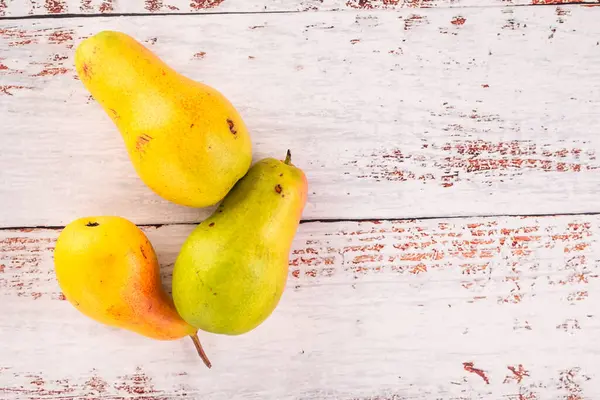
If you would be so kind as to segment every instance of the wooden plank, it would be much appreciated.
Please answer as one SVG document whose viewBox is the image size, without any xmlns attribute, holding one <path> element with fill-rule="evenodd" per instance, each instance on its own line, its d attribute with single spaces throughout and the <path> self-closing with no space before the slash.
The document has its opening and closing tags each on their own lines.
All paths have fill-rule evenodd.
<svg viewBox="0 0 600 400">
<path fill-rule="evenodd" d="M 0 396 L 4 399 L 172 399 L 176 398 L 245 399 L 513 399 L 592 399 L 600 397 L 600 367 L 595 359 L 598 325 L 600 237 L 600 216 L 584 216 L 487 218 L 320 223 L 302 223 L 291 253 L 288 285 L 280 305 L 266 322 L 251 333 L 237 337 L 200 334 L 215 367 L 206 371 L 188 341 L 156 342 L 88 320 L 62 299 L 53 271 L 52 250 L 58 230 L 0 230 Z M 172 265 L 182 242 L 193 228 L 192 224 L 145 228 L 161 260 L 165 285 L 169 287 Z"/>
<path fill-rule="evenodd" d="M 43 0 L 0 0 L 0 16 L 15 17 L 36 15 L 87 14 L 111 14 L 134 13 L 150 14 L 157 13 L 196 13 L 227 12 L 270 12 L 325 11 L 355 9 L 371 10 L 376 9 L 390 9 L 451 7 L 455 8 L 466 7 L 496 7 L 514 5 L 535 5 L 584 4 L 598 4 L 600 0 L 437 0 L 296 0 L 292 1 L 272 0 L 263 0 L 250 2 L 241 0 Z"/>
<path fill-rule="evenodd" d="M 600 72 L 588 66 L 599 63 L 600 8 L 558 7 L 516 7 L 507 9 L 440 9 L 399 12 L 365 12 L 160 17 L 160 30 L 153 29 L 144 17 L 10 21 L 0 23 L 0 117 L 2 121 L 0 140 L 0 196 L 4 203 L 0 213 L 0 226 L 58 226 L 80 216 L 95 214 L 119 214 L 141 224 L 198 221 L 207 211 L 177 207 L 155 196 L 135 175 L 117 130 L 75 76 L 71 58 L 79 40 L 103 29 L 118 29 L 136 36 L 183 74 L 217 87 L 237 106 L 252 132 L 255 159 L 270 156 L 282 157 L 291 148 L 295 163 L 307 172 L 311 192 L 304 219 L 398 218 L 428 216 L 569 213 L 600 211 L 597 194 L 600 184 L 597 136 Z"/>
</svg>

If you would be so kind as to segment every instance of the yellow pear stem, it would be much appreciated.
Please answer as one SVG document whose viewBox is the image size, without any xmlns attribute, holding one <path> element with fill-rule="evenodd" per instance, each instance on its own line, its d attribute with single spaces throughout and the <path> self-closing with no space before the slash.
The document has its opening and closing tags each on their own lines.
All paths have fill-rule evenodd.
<svg viewBox="0 0 600 400">
<path fill-rule="evenodd" d="M 286 156 L 284 163 L 287 165 L 290 165 L 291 163 L 291 152 L 288 148 Z"/>
<path fill-rule="evenodd" d="M 200 357 L 204 363 L 210 369 L 212 365 L 205 352 L 196 333 L 192 335 L 190 335 L 190 336 L 193 342 Z"/>
</svg>

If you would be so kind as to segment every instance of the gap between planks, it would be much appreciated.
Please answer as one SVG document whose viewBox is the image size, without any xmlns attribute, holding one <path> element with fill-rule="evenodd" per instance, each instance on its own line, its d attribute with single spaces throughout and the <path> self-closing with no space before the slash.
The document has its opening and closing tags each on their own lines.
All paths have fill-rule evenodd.
<svg viewBox="0 0 600 400">
<path fill-rule="evenodd" d="M 600 212 L 574 212 L 572 213 L 520 214 L 500 214 L 478 215 L 462 215 L 440 216 L 429 216 L 402 218 L 343 218 L 321 219 L 302 219 L 299 224 L 324 223 L 333 224 L 337 223 L 388 222 L 412 221 L 445 220 L 470 219 L 479 218 L 483 219 L 494 218 L 541 218 L 558 217 L 581 216 L 599 216 Z M 27 231 L 47 229 L 52 230 L 63 229 L 65 225 L 51 225 L 47 226 L 41 225 L 36 226 L 18 226 L 0 227 L 0 231 L 19 230 L 23 230 Z M 139 227 L 146 227 L 161 228 L 165 226 L 185 226 L 196 225 L 203 221 L 192 221 L 188 222 L 147 223 L 135 224 Z"/>
</svg>

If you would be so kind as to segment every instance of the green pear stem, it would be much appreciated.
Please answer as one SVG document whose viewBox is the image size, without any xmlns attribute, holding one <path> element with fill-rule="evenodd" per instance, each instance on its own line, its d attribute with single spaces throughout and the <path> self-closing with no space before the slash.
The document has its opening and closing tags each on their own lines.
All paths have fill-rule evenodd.
<svg viewBox="0 0 600 400">
<path fill-rule="evenodd" d="M 212 365 L 205 352 L 196 333 L 192 335 L 190 335 L 190 336 L 193 342 L 200 357 L 204 363 L 210 369 Z"/>
<path fill-rule="evenodd" d="M 291 152 L 288 148 L 286 156 L 284 163 L 287 165 L 290 165 L 291 163 Z"/>
</svg>

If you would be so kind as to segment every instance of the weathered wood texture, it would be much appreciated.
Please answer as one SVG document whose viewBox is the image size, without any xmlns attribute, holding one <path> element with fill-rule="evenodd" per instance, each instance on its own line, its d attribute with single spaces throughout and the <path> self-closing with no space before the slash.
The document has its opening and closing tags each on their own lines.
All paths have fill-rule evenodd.
<svg viewBox="0 0 600 400">
<path fill-rule="evenodd" d="M 551 5 L 580 3 L 585 4 L 598 4 L 600 0 L 442 0 L 295 0 L 291 1 L 271 0 L 246 1 L 241 0 L 0 0 L 0 16 L 13 17 L 37 15 L 81 14 L 160 13 L 190 13 L 229 12 L 318 11 L 357 9 L 371 10 L 376 9 L 428 8 L 443 7 L 494 7 L 512 5 Z"/>
<path fill-rule="evenodd" d="M 51 254 L 58 230 L 0 230 L 0 398 L 5 399 L 168 399 L 184 397 L 198 399 L 509 399 L 514 400 L 571 399 L 597 399 L 600 395 L 600 368 L 597 358 L 600 240 L 600 216 L 561 216 L 372 222 L 312 223 L 302 224 L 291 254 L 288 286 L 276 311 L 263 325 L 247 335 L 234 338 L 203 333 L 201 337 L 215 367 L 207 371 L 195 355 L 191 341 L 156 342 L 88 320 L 63 299 L 54 277 Z M 157 249 L 167 287 L 176 254 L 193 225 L 143 228 Z"/>
<path fill-rule="evenodd" d="M 290 147 L 296 164 L 307 172 L 311 191 L 304 218 L 396 218 L 429 216 L 563 213 L 600 211 L 597 196 L 600 185 L 598 150 L 600 71 L 585 66 L 600 64 L 600 7 L 561 6 L 472 9 L 440 9 L 368 12 L 222 15 L 160 17 L 160 30 L 155 29 L 156 20 L 144 17 L 3 21 L 0 25 L 0 112 L 3 130 L 0 138 L 1 226 L 62 226 L 75 217 L 93 214 L 118 214 L 140 223 L 189 222 L 206 215 L 206 210 L 183 209 L 160 199 L 137 179 L 117 130 L 75 76 L 72 60 L 75 45 L 83 38 L 104 29 L 118 29 L 136 36 L 180 72 L 218 88 L 237 106 L 249 126 L 255 146 L 255 158 L 284 155 Z"/>
</svg>

